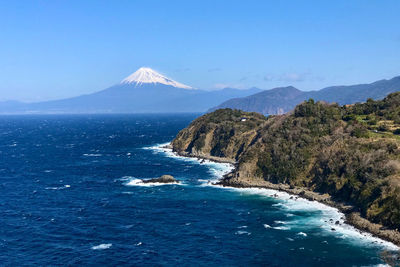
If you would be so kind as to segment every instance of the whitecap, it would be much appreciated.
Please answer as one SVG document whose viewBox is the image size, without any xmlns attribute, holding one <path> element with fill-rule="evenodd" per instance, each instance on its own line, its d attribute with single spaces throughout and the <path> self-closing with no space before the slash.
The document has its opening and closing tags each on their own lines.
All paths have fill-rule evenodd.
<svg viewBox="0 0 400 267">
<path fill-rule="evenodd" d="M 283 226 L 279 226 L 277 227 L 272 227 L 273 229 L 280 230 L 290 230 L 290 227 Z"/>
<path fill-rule="evenodd" d="M 296 233 L 298 234 L 296 235 L 301 236 L 306 237 L 307 235 L 307 234 L 303 232 Z"/>
<path fill-rule="evenodd" d="M 269 228 L 271 228 L 271 226 L 267 224 L 263 224 L 264 227 L 268 229 Z"/>
<path fill-rule="evenodd" d="M 67 188 L 64 186 L 60 187 L 47 187 L 44 189 L 49 190 L 61 190 Z"/>
<path fill-rule="evenodd" d="M 97 250 L 101 250 L 108 249 L 113 245 L 110 243 L 106 244 L 101 244 L 96 246 L 92 246 L 92 248 L 90 249 Z"/>
<path fill-rule="evenodd" d="M 176 182 L 170 183 L 160 183 L 156 182 L 152 183 L 144 183 L 142 179 L 138 179 L 133 177 L 126 177 L 120 180 L 124 180 L 128 181 L 124 183 L 124 185 L 129 186 L 133 186 L 150 187 L 157 186 L 174 185 L 184 185 L 184 184 Z"/>
<path fill-rule="evenodd" d="M 240 235 L 251 235 L 251 233 L 246 231 L 236 231 L 235 234 Z"/>
<path fill-rule="evenodd" d="M 89 154 L 85 153 L 84 155 L 83 153 L 83 156 L 90 157 L 100 157 L 103 155 L 101 154 Z"/>
</svg>

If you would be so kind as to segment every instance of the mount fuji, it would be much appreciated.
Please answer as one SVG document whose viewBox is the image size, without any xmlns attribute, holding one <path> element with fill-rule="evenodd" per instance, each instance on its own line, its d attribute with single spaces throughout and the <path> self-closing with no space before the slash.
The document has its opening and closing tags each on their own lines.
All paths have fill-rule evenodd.
<svg viewBox="0 0 400 267">
<path fill-rule="evenodd" d="M 161 74 L 150 68 L 142 67 L 135 72 L 124 79 L 119 83 L 104 90 L 92 94 L 84 95 L 66 99 L 51 101 L 33 103 L 7 102 L 0 103 L 0 113 L 43 113 L 47 114 L 52 113 L 167 113 L 190 112 L 205 112 L 210 108 L 232 98 L 248 96 L 261 91 L 257 88 L 242 90 L 231 88 L 226 88 L 221 90 L 211 91 L 201 90 L 175 81 Z"/>
</svg>

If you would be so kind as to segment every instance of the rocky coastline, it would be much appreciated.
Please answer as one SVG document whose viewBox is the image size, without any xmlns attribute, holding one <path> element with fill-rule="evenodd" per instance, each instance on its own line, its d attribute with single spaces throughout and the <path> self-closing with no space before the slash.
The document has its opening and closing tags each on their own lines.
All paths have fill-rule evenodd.
<svg viewBox="0 0 400 267">
<path fill-rule="evenodd" d="M 400 247 L 400 232 L 395 230 L 387 229 L 382 225 L 371 222 L 361 216 L 356 207 L 333 199 L 329 194 L 323 194 L 313 191 L 308 188 L 291 186 L 287 184 L 276 184 L 260 179 L 243 179 L 233 178 L 231 173 L 229 173 L 216 184 L 226 187 L 245 188 L 260 188 L 271 189 L 285 192 L 295 196 L 307 199 L 311 201 L 316 201 L 329 206 L 336 208 L 345 215 L 345 222 L 359 230 L 367 232 L 374 236 L 390 242 Z"/>
<path fill-rule="evenodd" d="M 348 106 L 342 106 L 309 100 L 297 106 L 292 112 L 282 115 L 265 117 L 260 114 L 228 109 L 223 109 L 203 115 L 195 120 L 186 128 L 180 131 L 171 144 L 173 151 L 182 156 L 193 157 L 234 164 L 235 168 L 218 183 L 221 186 L 275 189 L 335 207 L 345 214 L 346 222 L 358 229 L 372 234 L 400 246 L 400 165 L 400 121 L 395 119 L 400 105 L 400 92 L 387 96 L 383 101 L 374 101 Z"/>
<path fill-rule="evenodd" d="M 304 187 L 296 187 L 281 183 L 276 184 L 257 178 L 240 178 L 234 177 L 235 169 L 233 171 L 227 174 L 219 181 L 214 184 L 225 187 L 244 188 L 253 188 L 270 189 L 285 192 L 296 197 L 300 197 L 312 201 L 316 201 L 326 205 L 337 209 L 345 215 L 345 223 L 354 227 L 360 231 L 369 233 L 376 237 L 392 243 L 399 247 L 400 247 L 400 232 L 392 229 L 386 229 L 383 225 L 374 223 L 362 217 L 355 206 L 335 200 L 328 194 L 323 194 L 316 192 Z M 202 155 L 201 157 L 187 153 L 175 152 L 180 156 L 208 160 L 220 163 L 229 163 L 236 166 L 236 162 L 232 160 L 227 160 L 224 158 L 220 158 L 212 156 Z M 164 147 L 172 149 L 171 144 Z"/>
</svg>

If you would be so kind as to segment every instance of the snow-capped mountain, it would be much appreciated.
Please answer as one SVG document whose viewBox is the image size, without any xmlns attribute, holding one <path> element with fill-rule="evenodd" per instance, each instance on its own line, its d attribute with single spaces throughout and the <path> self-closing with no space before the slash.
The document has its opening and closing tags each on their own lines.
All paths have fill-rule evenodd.
<svg viewBox="0 0 400 267">
<path fill-rule="evenodd" d="M 231 98 L 241 97 L 250 95 L 262 90 L 254 88 L 247 90 L 241 90 L 228 88 L 216 91 L 208 91 L 197 89 L 173 80 L 147 67 L 142 67 L 119 83 L 106 89 L 88 95 L 84 95 L 67 99 L 27 104 L 21 103 L 17 105 L 4 103 L 0 103 L 0 113 L 156 113 L 197 112 L 205 112 L 210 108 L 219 104 Z"/>
<path fill-rule="evenodd" d="M 133 84 L 137 86 L 139 86 L 145 84 L 155 84 L 159 83 L 160 84 L 169 85 L 177 88 L 190 89 L 194 89 L 194 88 L 184 84 L 180 83 L 169 78 L 157 72 L 150 68 L 146 67 L 142 67 L 137 70 L 137 71 L 130 75 L 126 78 L 121 81 L 122 84 Z"/>
</svg>

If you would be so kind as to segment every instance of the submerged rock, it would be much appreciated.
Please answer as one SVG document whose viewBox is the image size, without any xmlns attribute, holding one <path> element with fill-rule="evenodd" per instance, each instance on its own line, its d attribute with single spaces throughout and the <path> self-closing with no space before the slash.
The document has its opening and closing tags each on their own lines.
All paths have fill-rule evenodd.
<svg viewBox="0 0 400 267">
<path fill-rule="evenodd" d="M 173 176 L 169 175 L 163 175 L 160 177 L 146 180 L 142 180 L 143 183 L 179 183 Z"/>
</svg>

